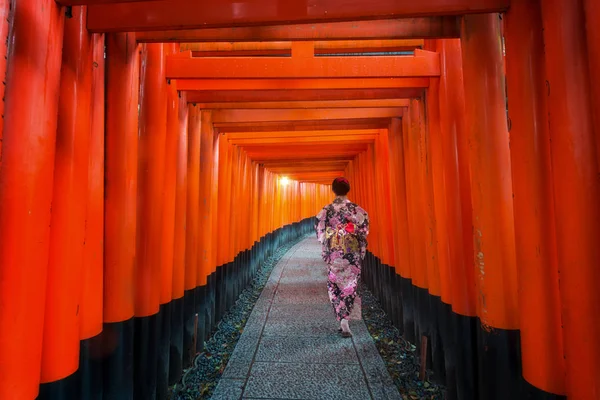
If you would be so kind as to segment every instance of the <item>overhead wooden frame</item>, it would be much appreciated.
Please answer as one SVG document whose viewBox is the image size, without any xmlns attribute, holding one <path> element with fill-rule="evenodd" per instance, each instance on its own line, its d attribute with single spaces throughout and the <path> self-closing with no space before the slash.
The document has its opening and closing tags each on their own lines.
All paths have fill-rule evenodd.
<svg viewBox="0 0 600 400">
<path fill-rule="evenodd" d="M 510 0 L 432 0 L 410 1 L 386 0 L 358 0 L 350 2 L 346 0 L 295 1 L 283 0 L 257 0 L 242 2 L 238 0 L 222 0 L 218 1 L 200 0 L 163 0 L 132 2 L 113 4 L 102 4 L 108 0 L 60 0 L 61 5 L 88 5 L 88 29 L 92 32 L 123 32 L 222 27 L 331 22 L 411 17 L 456 15 L 472 13 L 504 12 L 510 7 Z"/>
<path fill-rule="evenodd" d="M 272 90 L 318 90 L 333 89 L 337 90 L 350 89 L 354 90 L 359 89 L 423 89 L 429 87 L 429 77 L 415 77 L 411 78 L 401 77 L 396 78 L 342 78 L 332 79 L 324 78 L 302 79 L 238 79 L 234 78 L 228 79 L 181 79 L 177 81 L 177 89 L 187 91 L 222 91 L 220 90 L 233 91 L 248 90 L 252 91 L 261 90 L 265 91 Z"/>
<path fill-rule="evenodd" d="M 214 126 L 219 133 L 251 132 L 288 131 L 306 131 L 313 130 L 317 131 L 336 130 L 382 129 L 387 128 L 390 122 L 390 118 L 370 118 L 366 119 L 318 120 L 288 121 L 252 122 L 237 122 L 215 123 Z"/>
<path fill-rule="evenodd" d="M 402 107 L 409 107 L 410 100 L 399 98 L 395 99 L 362 99 L 356 100 L 352 99 L 348 100 L 300 101 L 269 101 L 247 102 L 213 102 L 201 103 L 195 102 L 196 106 L 203 109 L 219 110 L 222 109 L 320 109 L 343 108 L 379 108 Z"/>
<path fill-rule="evenodd" d="M 391 19 L 369 21 L 333 22 L 302 24 L 261 26 L 243 27 L 207 28 L 187 30 L 176 30 L 137 32 L 136 37 L 139 42 L 235 42 L 244 41 L 261 42 L 327 40 L 333 41 L 346 40 L 393 39 L 421 39 L 454 38 L 460 37 L 460 19 L 456 16 L 435 16 L 431 17 Z"/>
<path fill-rule="evenodd" d="M 436 77 L 440 75 L 440 62 L 438 53 L 416 49 L 412 56 L 315 57 L 314 56 L 314 42 L 293 42 L 292 47 L 292 57 L 228 57 L 225 62 L 222 57 L 192 57 L 191 51 L 168 57 L 166 65 L 166 75 L 168 79 L 302 79 L 381 78 Z"/>
<path fill-rule="evenodd" d="M 187 99 L 189 103 L 203 104 L 252 103 L 260 104 L 276 102 L 327 102 L 350 101 L 407 99 L 420 97 L 425 89 L 429 84 L 429 79 L 423 80 L 406 82 L 405 87 L 385 88 L 367 88 L 309 89 L 305 88 L 291 89 L 272 89 L 272 83 L 269 90 L 226 90 L 222 89 L 214 90 L 187 90 Z M 182 85 L 189 87 L 189 82 Z M 418 86 L 410 87 L 411 83 Z M 177 87 L 181 89 L 181 82 Z M 219 107 L 223 109 L 232 107 Z"/>
<path fill-rule="evenodd" d="M 288 57 L 292 56 L 293 41 L 261 42 L 243 41 L 241 42 L 212 42 L 190 43 L 181 43 L 180 48 L 181 52 L 191 51 L 192 57 L 263 57 L 267 56 Z M 347 54 L 360 54 L 369 53 L 373 54 L 384 53 L 412 52 L 416 49 L 422 49 L 424 45 L 424 39 L 391 39 L 365 40 L 308 41 L 314 44 L 314 56 L 321 56 Z"/>
<path fill-rule="evenodd" d="M 225 110 L 221 110 L 213 111 L 212 116 L 213 124 L 218 127 L 220 123 L 251 123 L 274 122 L 287 122 L 325 120 L 330 121 L 334 120 L 375 119 L 401 117 L 404 113 L 405 107 L 392 107 L 390 108 L 370 108 L 348 109 L 344 108 L 332 109 L 253 109 L 247 110 L 243 109 Z"/>
</svg>

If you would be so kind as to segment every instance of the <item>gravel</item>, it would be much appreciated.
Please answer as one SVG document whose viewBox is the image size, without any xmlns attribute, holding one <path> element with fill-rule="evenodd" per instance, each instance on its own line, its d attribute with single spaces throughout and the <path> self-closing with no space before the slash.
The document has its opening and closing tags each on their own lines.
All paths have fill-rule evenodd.
<svg viewBox="0 0 600 400">
<path fill-rule="evenodd" d="M 205 343 L 205 351 L 197 356 L 194 362 L 194 366 L 184 371 L 182 380 L 171 389 L 170 400 L 187 400 L 210 399 L 217 385 L 241 335 L 254 306 L 267 282 L 272 271 L 279 261 L 293 246 L 305 238 L 299 238 L 280 247 L 260 267 L 254 279 L 250 284 L 240 295 L 233 307 L 222 319 L 213 335 Z"/>
<path fill-rule="evenodd" d="M 407 400 L 439 400 L 444 399 L 444 387 L 428 381 L 422 382 L 418 379 L 420 368 L 419 358 L 414 345 L 405 340 L 382 308 L 376 297 L 363 285 L 361 289 L 362 299 L 362 315 L 369 332 L 374 340 L 376 346 L 383 359 L 392 378 L 403 398 Z"/>
</svg>

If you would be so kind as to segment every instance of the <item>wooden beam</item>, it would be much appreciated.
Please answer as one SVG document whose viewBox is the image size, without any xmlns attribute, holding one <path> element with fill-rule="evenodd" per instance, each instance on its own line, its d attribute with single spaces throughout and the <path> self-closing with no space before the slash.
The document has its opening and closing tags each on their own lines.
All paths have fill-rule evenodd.
<svg viewBox="0 0 600 400">
<path fill-rule="evenodd" d="M 338 162 L 347 164 L 354 159 L 352 157 L 336 156 L 324 156 L 320 158 L 313 158 L 309 160 L 297 156 L 294 158 L 287 158 L 284 160 L 260 160 L 260 164 L 266 168 L 269 168 L 273 166 L 292 165 L 310 165 L 308 164 L 322 165 L 326 163 Z"/>
<path fill-rule="evenodd" d="M 287 166 L 275 167 L 266 167 L 271 171 L 276 173 L 285 174 L 295 173 L 312 172 L 318 171 L 323 172 L 343 171 L 346 167 L 347 163 L 339 164 L 341 163 L 336 164 L 317 166 L 297 166 L 289 162 Z"/>
<path fill-rule="evenodd" d="M 369 78 L 435 77 L 440 75 L 440 68 L 439 55 L 434 52 L 415 50 L 415 54 L 411 56 L 314 57 L 293 56 L 289 57 L 228 57 L 225 63 L 223 57 L 191 57 L 171 56 L 167 58 L 166 73 L 168 79 L 256 79 L 275 78 L 279 79 L 308 78 Z"/>
<path fill-rule="evenodd" d="M 97 4 L 108 4 L 125 3 L 136 2 L 145 1 L 143 2 L 152 1 L 158 1 L 156 0 L 58 0 L 55 2 L 63 6 L 77 6 Z"/>
<path fill-rule="evenodd" d="M 320 136 L 298 137 L 269 137 L 259 136 L 252 138 L 229 138 L 229 142 L 239 146 L 258 145 L 258 144 L 266 146 L 273 145 L 278 145 L 283 143 L 290 144 L 304 144 L 311 143 L 317 145 L 321 144 L 350 143 L 373 143 L 377 136 L 376 134 L 369 134 L 367 135 L 334 135 Z"/>
<path fill-rule="evenodd" d="M 332 79 L 326 78 L 304 79 L 181 79 L 177 81 L 177 90 L 190 91 L 217 90 L 278 90 L 333 89 L 379 89 L 384 88 L 388 89 L 407 88 L 427 88 L 429 85 L 429 78 L 425 77 L 399 78 L 346 78 Z"/>
<path fill-rule="evenodd" d="M 212 117 L 213 124 L 225 123 L 248 122 L 277 122 L 290 121 L 313 120 L 325 120 L 385 118 L 402 117 L 404 110 L 402 107 L 389 108 L 335 109 L 310 109 L 256 110 L 218 110 L 213 112 Z"/>
<path fill-rule="evenodd" d="M 225 28 L 209 28 L 190 30 L 178 30 L 139 32 L 136 34 L 138 42 L 219 42 L 254 41 L 258 42 L 281 41 L 338 40 L 400 39 L 419 39 L 456 38 L 460 37 L 460 25 L 458 16 L 439 16 L 433 17 L 391 19 L 372 21 L 335 22 L 325 23 L 263 26 Z"/>
<path fill-rule="evenodd" d="M 213 124 L 219 133 L 247 132 L 286 131 L 323 130 L 348 130 L 375 129 L 380 129 L 387 128 L 390 122 L 390 118 L 380 118 L 378 119 L 361 119 L 329 120 L 296 121 L 292 122 L 263 122 L 259 123 L 255 122 L 219 123 Z"/>
<path fill-rule="evenodd" d="M 246 57 L 251 56 L 291 56 L 293 42 L 289 41 L 271 42 L 257 42 L 246 41 L 242 42 L 216 42 L 182 43 L 180 48 L 181 52 L 191 51 L 193 57 L 221 57 L 225 56 L 230 57 L 242 56 Z M 314 41 L 314 54 L 319 55 L 328 54 L 374 52 L 404 52 L 413 51 L 418 48 L 423 48 L 424 44 L 424 39 L 391 39 L 386 40 L 360 40 Z"/>
<path fill-rule="evenodd" d="M 114 4 L 94 4 L 94 0 L 87 0 L 88 7 L 88 29 L 93 32 L 116 32 L 224 27 L 347 21 L 413 17 L 456 15 L 472 13 L 481 13 L 504 12 L 509 8 L 510 0 L 432 0 L 410 1 L 386 0 L 357 0 L 350 2 L 346 0 L 324 0 L 308 2 L 304 0 L 293 1 L 285 0 L 255 0 L 251 2 L 241 2 L 237 0 L 222 0 L 218 1 L 200 0 L 164 0 Z"/>
<path fill-rule="evenodd" d="M 209 90 L 187 91 L 187 98 L 188 102 L 200 105 L 203 104 L 223 104 L 240 102 L 246 104 L 251 103 L 264 104 L 268 102 L 328 101 L 326 102 L 337 101 L 370 100 L 377 99 L 389 100 L 392 99 L 407 99 L 421 97 L 423 93 L 423 88 L 384 88 L 368 89 L 303 89 L 269 90 L 264 91 L 258 90 Z M 180 86 L 181 81 L 177 83 Z"/>
<path fill-rule="evenodd" d="M 242 132 L 226 133 L 225 136 L 229 139 L 248 139 L 260 137 L 277 138 L 295 138 L 304 137 L 339 136 L 346 135 L 344 136 L 367 135 L 375 135 L 379 133 L 379 129 L 362 129 L 360 130 L 324 130 L 302 131 L 268 131 L 262 132 L 258 136 L 256 132 Z"/>
<path fill-rule="evenodd" d="M 409 99 L 368 99 L 366 100 L 346 100 L 312 101 L 287 101 L 247 102 L 213 103 L 195 103 L 196 106 L 203 109 L 217 110 L 222 109 L 309 109 L 348 108 L 370 108 L 409 107 Z"/>
</svg>

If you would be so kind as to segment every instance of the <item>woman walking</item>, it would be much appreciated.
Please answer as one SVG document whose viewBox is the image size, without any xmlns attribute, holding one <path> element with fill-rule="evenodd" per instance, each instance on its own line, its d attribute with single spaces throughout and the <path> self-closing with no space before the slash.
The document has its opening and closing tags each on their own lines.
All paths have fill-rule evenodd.
<svg viewBox="0 0 600 400">
<path fill-rule="evenodd" d="M 340 330 L 343 337 L 352 337 L 348 322 L 358 295 L 357 291 L 361 270 L 361 263 L 366 254 L 367 242 L 367 236 L 369 232 L 369 219 L 366 211 L 356 204 L 351 202 L 346 196 L 350 189 L 350 184 L 346 178 L 336 178 L 331 186 L 336 197 L 332 203 L 328 205 L 317 215 L 315 227 L 318 239 L 322 246 L 322 258 L 329 265 L 328 284 L 328 294 L 337 318 L 341 326 Z"/>
</svg>

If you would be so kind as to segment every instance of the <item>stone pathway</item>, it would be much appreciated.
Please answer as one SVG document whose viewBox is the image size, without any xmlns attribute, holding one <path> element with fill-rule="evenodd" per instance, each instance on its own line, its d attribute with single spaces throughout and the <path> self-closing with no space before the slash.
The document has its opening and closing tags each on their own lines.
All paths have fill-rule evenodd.
<svg viewBox="0 0 600 400">
<path fill-rule="evenodd" d="M 243 399 L 366 399 L 402 399 L 388 372 L 363 321 L 352 321 L 350 325 L 354 335 L 352 339 L 341 338 L 336 329 L 340 326 L 335 319 L 327 294 L 326 285 L 326 266 L 320 258 L 320 246 L 314 237 L 296 244 L 280 261 L 274 269 L 259 299 L 256 304 L 212 398 L 228 400 Z"/>
</svg>

